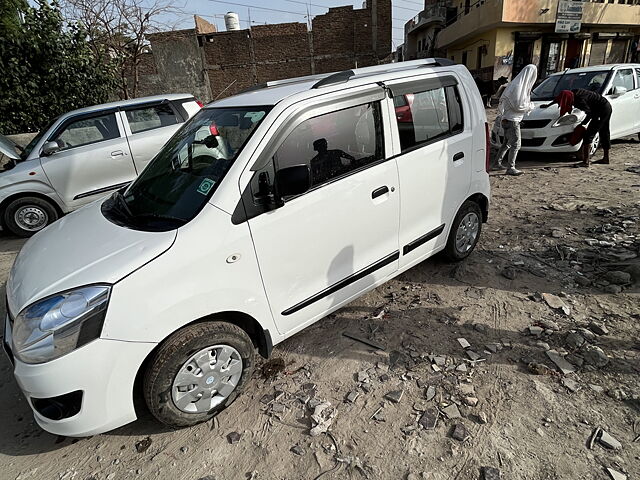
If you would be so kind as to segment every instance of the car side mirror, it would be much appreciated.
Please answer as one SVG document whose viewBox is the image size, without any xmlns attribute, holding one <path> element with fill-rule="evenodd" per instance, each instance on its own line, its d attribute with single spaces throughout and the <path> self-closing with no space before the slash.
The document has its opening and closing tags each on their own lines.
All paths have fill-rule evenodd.
<svg viewBox="0 0 640 480">
<path fill-rule="evenodd" d="M 623 95 L 623 94 L 627 93 L 628 89 L 626 87 L 620 86 L 616 86 L 611 89 L 611 94 L 617 96 Z"/>
<path fill-rule="evenodd" d="M 42 151 L 42 155 L 47 156 L 51 155 L 55 153 L 61 149 L 61 147 L 58 142 L 59 141 L 47 141 L 43 146 Z"/>
<path fill-rule="evenodd" d="M 277 193 L 280 198 L 302 194 L 309 190 L 311 186 L 311 177 L 309 167 L 308 165 L 295 165 L 295 166 L 284 168 L 276 172 L 276 183 Z"/>
</svg>

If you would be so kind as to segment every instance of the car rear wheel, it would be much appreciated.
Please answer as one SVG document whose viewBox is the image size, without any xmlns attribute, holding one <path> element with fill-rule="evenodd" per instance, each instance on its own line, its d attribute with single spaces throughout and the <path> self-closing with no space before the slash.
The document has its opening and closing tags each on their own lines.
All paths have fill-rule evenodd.
<svg viewBox="0 0 640 480">
<path fill-rule="evenodd" d="M 41 230 L 58 219 L 59 215 L 56 209 L 50 202 L 38 197 L 21 197 L 10 202 L 5 209 L 3 219 L 6 226 L 10 231 L 16 235 L 23 237 L 29 237 Z"/>
<path fill-rule="evenodd" d="M 173 427 L 183 427 L 190 426 L 209 420 L 232 403 L 243 390 L 252 373 L 254 364 L 254 348 L 250 338 L 243 330 L 232 324 L 224 322 L 204 322 L 185 327 L 168 338 L 155 353 L 146 370 L 143 383 L 145 401 L 150 411 L 160 422 Z"/>
<path fill-rule="evenodd" d="M 480 206 L 475 201 L 467 200 L 462 206 L 456 216 L 452 225 L 444 252 L 447 258 L 452 261 L 460 261 L 468 257 L 474 249 L 479 239 L 482 228 L 482 214 Z"/>
</svg>

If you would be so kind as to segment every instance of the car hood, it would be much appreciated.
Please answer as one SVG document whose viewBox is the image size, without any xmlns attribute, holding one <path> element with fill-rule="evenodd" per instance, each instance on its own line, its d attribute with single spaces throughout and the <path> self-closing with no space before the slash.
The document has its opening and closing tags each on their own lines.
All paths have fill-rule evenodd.
<svg viewBox="0 0 640 480">
<path fill-rule="evenodd" d="M 536 108 L 530 112 L 524 118 L 524 120 L 534 120 L 555 119 L 559 118 L 560 114 L 558 105 L 554 105 L 550 107 L 546 108 L 540 108 L 540 105 L 546 104 L 550 102 L 537 102 L 533 102 Z"/>
<path fill-rule="evenodd" d="M 15 315 L 25 307 L 37 300 L 56 293 L 77 287 L 97 283 L 112 284 L 168 250 L 175 241 L 177 231 L 159 232 L 146 232 L 128 229 L 111 223 L 101 214 L 101 201 L 97 201 L 64 217 L 35 235 L 25 244 L 14 262 L 7 284 L 7 299 L 10 312 Z"/>
<path fill-rule="evenodd" d="M 0 154 L 2 154 L 13 160 L 19 160 L 20 158 L 17 152 L 18 148 L 16 144 L 5 136 L 0 134 Z"/>
</svg>

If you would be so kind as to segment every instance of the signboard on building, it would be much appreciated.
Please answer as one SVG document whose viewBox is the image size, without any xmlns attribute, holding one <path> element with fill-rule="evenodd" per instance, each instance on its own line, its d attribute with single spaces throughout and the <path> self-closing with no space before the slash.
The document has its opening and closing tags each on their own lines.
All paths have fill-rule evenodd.
<svg viewBox="0 0 640 480">
<path fill-rule="evenodd" d="M 559 0 L 558 5 L 557 15 L 555 29 L 555 33 L 576 33 L 580 32 L 583 13 L 583 0 Z"/>
</svg>

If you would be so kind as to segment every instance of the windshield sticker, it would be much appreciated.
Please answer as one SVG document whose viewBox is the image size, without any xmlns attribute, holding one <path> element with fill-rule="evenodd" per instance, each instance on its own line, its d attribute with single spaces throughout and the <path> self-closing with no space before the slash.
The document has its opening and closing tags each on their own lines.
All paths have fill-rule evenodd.
<svg viewBox="0 0 640 480">
<path fill-rule="evenodd" d="M 215 183 L 215 181 L 208 178 L 204 178 L 200 184 L 197 189 L 198 193 L 200 193 L 206 196 L 213 187 Z"/>
</svg>

